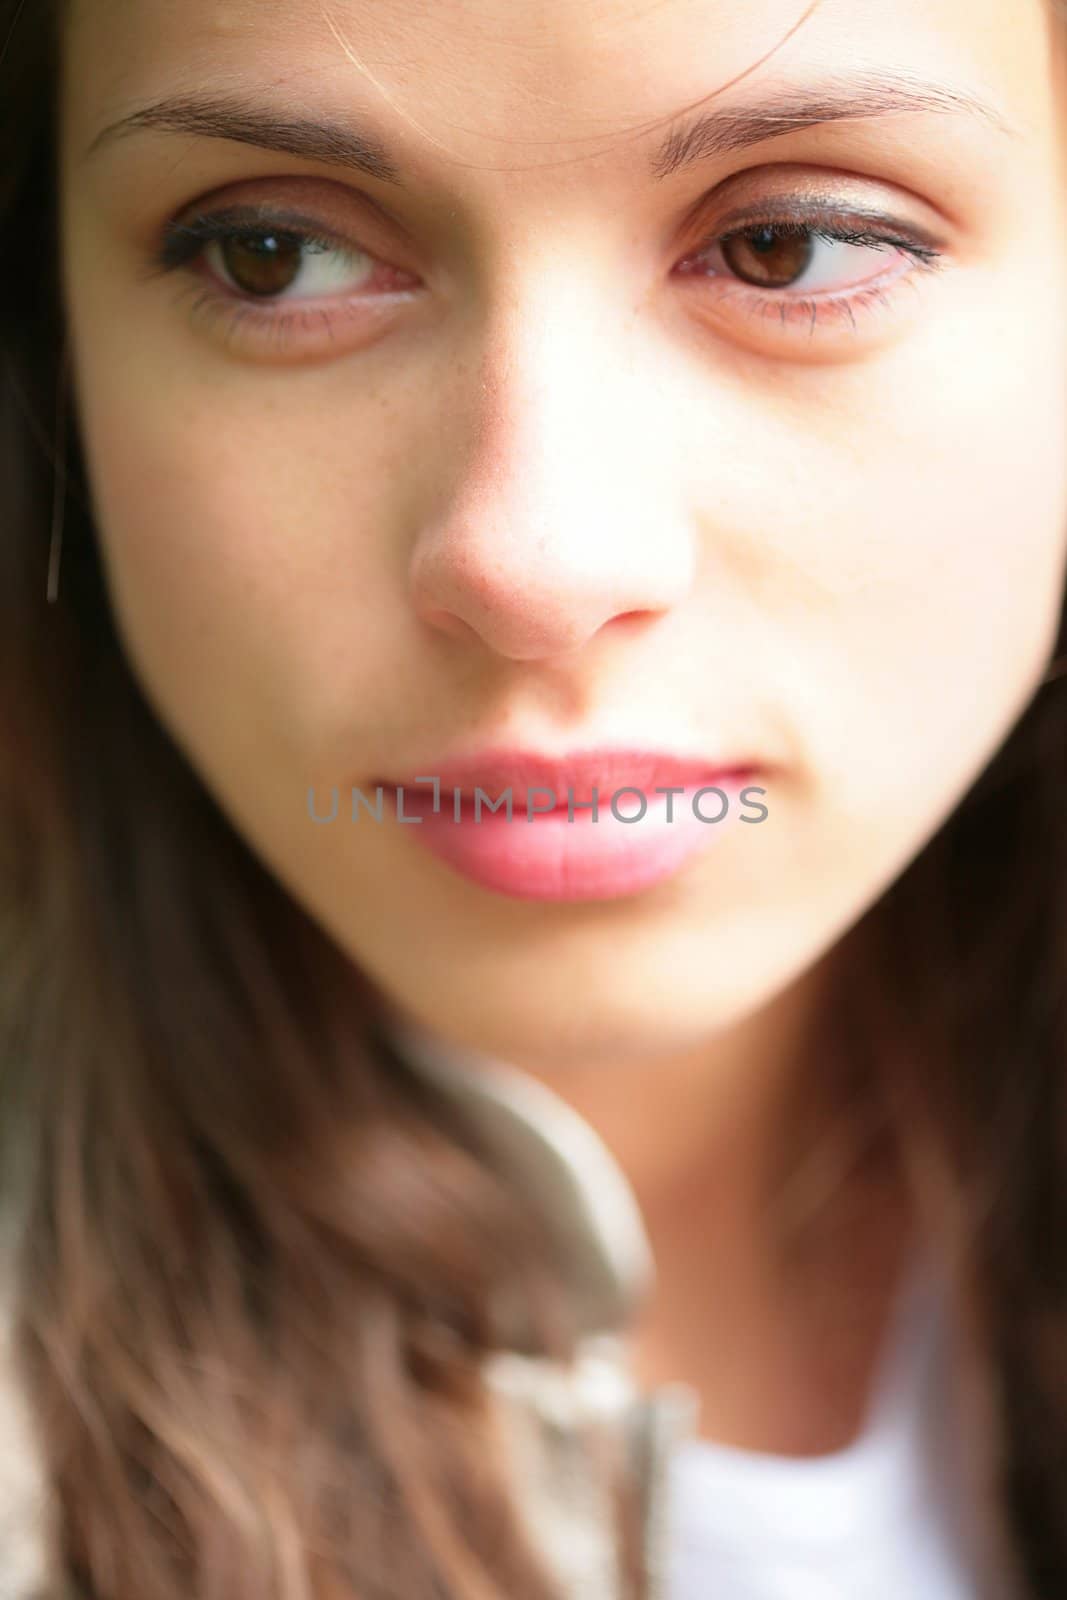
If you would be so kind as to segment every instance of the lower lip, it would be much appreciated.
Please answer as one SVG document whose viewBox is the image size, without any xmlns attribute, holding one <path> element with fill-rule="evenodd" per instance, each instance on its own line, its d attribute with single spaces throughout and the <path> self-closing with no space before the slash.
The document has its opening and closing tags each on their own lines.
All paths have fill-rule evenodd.
<svg viewBox="0 0 1067 1600">
<path fill-rule="evenodd" d="M 433 794 L 423 789 L 404 788 L 401 800 L 392 790 L 401 827 L 411 820 L 411 835 L 441 861 L 480 886 L 514 898 L 557 902 L 608 899 L 636 894 L 672 877 L 684 864 L 723 837 L 738 820 L 741 789 L 755 781 L 753 773 L 719 773 L 669 796 L 642 790 L 647 809 L 641 817 L 638 795 L 628 790 L 618 796 L 617 810 L 631 821 L 619 820 L 611 808 L 612 789 L 599 797 L 598 819 L 576 805 L 573 822 L 565 805 L 527 817 L 526 803 L 514 801 L 511 822 L 503 809 L 493 813 L 482 803 L 479 820 L 475 820 L 473 799 L 465 795 L 460 799 L 460 821 L 455 820 L 455 792 L 442 787 L 439 813 L 433 810 Z"/>
</svg>

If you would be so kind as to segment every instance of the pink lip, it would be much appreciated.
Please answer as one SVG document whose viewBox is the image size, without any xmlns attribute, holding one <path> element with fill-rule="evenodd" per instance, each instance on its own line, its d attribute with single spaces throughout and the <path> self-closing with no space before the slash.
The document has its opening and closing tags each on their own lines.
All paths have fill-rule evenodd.
<svg viewBox="0 0 1067 1600">
<path fill-rule="evenodd" d="M 615 898 L 644 890 L 674 874 L 684 863 L 731 829 L 741 812 L 740 790 L 758 782 L 758 763 L 751 759 L 698 759 L 638 748 L 585 750 L 558 757 L 520 749 L 495 748 L 448 760 L 426 762 L 406 777 L 376 780 L 392 792 L 398 821 L 437 858 L 479 885 L 516 898 L 563 901 Z M 510 791 L 512 815 L 488 809 Z M 598 810 L 595 821 L 590 807 L 595 789 Z M 681 791 L 668 796 L 656 791 L 669 788 Z M 482 792 L 475 816 L 475 789 Z"/>
</svg>

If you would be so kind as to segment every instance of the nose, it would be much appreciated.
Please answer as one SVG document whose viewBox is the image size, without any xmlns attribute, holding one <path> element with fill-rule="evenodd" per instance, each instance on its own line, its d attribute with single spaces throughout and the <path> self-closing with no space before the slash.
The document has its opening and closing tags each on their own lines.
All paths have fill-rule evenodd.
<svg viewBox="0 0 1067 1600">
<path fill-rule="evenodd" d="M 424 520 L 412 551 L 409 573 L 411 601 L 420 620 L 452 638 L 476 637 L 495 654 L 515 661 L 546 659 L 578 650 L 612 622 L 655 617 L 678 605 L 692 586 L 697 557 L 691 520 L 682 514 L 685 475 L 662 399 L 648 373 L 629 371 L 619 331 L 561 311 L 558 295 L 555 305 L 512 313 L 509 334 L 484 340 L 482 363 L 471 363 L 472 381 L 459 395 L 433 453 L 447 486 L 437 514 Z"/>
</svg>

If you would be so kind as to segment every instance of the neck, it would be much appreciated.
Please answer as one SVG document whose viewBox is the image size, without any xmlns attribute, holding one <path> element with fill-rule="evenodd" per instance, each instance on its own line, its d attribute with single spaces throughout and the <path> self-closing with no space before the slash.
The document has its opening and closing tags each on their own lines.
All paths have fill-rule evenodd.
<svg viewBox="0 0 1067 1600">
<path fill-rule="evenodd" d="M 670 1054 L 563 1062 L 516 1061 L 566 1100 L 592 1125 L 616 1158 L 636 1192 L 656 1264 L 656 1286 L 630 1334 L 635 1373 L 646 1387 L 679 1379 L 695 1386 L 701 1398 L 700 1433 L 738 1447 L 790 1455 L 822 1454 L 850 1443 L 863 1423 L 896 1294 L 914 1245 L 913 1218 L 896 1168 L 877 1127 L 839 1106 L 843 1044 L 826 1029 L 827 974 L 811 973 L 772 1006 L 713 1040 Z"/>
</svg>

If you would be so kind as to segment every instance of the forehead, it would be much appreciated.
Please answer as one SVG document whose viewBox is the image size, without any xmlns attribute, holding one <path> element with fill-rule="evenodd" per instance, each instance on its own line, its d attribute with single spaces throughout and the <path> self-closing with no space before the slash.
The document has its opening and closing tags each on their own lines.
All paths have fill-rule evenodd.
<svg viewBox="0 0 1067 1600">
<path fill-rule="evenodd" d="M 502 164 L 542 159 L 546 150 L 584 147 L 678 113 L 741 80 L 770 85 L 888 65 L 995 99 L 1015 117 L 1040 108 L 1050 84 L 1050 14 L 1046 0 L 522 0 L 330 0 L 112 0 L 72 0 L 66 37 L 68 111 L 90 132 L 141 99 L 182 90 L 258 88 L 302 105 L 358 103 L 401 132 L 408 149 L 481 160 L 497 154 Z"/>
</svg>

